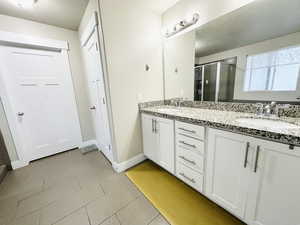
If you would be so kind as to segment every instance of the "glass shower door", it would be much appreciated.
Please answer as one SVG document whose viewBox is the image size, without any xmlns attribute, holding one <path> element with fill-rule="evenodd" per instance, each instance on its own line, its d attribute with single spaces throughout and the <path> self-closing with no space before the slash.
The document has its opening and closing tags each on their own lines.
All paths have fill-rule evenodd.
<svg viewBox="0 0 300 225">
<path fill-rule="evenodd" d="M 204 66 L 204 76 L 203 95 L 203 100 L 206 101 L 215 101 L 216 99 L 217 86 L 218 68 L 218 63 L 211 63 L 213 64 L 208 64 Z"/>
</svg>

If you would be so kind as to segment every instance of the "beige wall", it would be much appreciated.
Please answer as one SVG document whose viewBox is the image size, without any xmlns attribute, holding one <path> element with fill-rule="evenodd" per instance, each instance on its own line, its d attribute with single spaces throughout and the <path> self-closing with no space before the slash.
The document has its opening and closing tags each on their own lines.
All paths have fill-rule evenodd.
<svg viewBox="0 0 300 225">
<path fill-rule="evenodd" d="M 246 65 L 246 61 L 247 55 L 252 55 L 261 53 L 271 51 L 290 46 L 300 45 L 300 32 L 288 35 L 273 39 L 234 49 L 203 57 L 197 58 L 197 62 L 201 64 L 237 56 L 237 64 L 236 77 L 235 88 L 234 99 L 241 100 L 256 100 L 281 101 L 296 101 L 294 97 L 290 96 L 290 94 L 282 92 L 270 92 L 266 93 L 260 92 L 243 92 L 244 82 L 244 77 Z"/>
<path fill-rule="evenodd" d="M 164 53 L 165 61 L 164 59 L 165 67 L 165 99 L 176 98 L 181 97 L 189 100 L 193 100 L 194 94 L 194 75 L 195 53 L 195 31 L 191 31 L 191 32 L 172 38 L 165 39 L 164 44 Z"/>
<path fill-rule="evenodd" d="M 122 162 L 127 160 L 142 152 L 142 145 L 141 126 L 138 105 L 139 102 L 163 99 L 162 51 L 161 28 L 161 16 L 139 5 L 135 4 L 134 0 L 119 1 L 117 0 L 100 0 L 101 15 L 104 35 L 110 90 L 114 128 L 118 162 Z M 150 71 L 146 72 L 144 67 L 147 63 L 150 67 Z"/>
<path fill-rule="evenodd" d="M 254 0 L 225 0 L 227 1 L 221 0 L 181 0 L 176 4 L 167 10 L 163 15 L 163 26 L 164 28 L 172 26 L 182 20 L 191 17 L 194 13 L 198 12 L 200 15 L 199 21 L 193 26 L 180 33 L 182 34 L 191 30 L 221 16 L 239 8 L 253 1 Z"/>
<path fill-rule="evenodd" d="M 80 122 L 83 137 L 84 141 L 93 138 L 93 135 L 90 115 L 88 106 L 86 86 L 84 77 L 79 45 L 78 32 L 43 24 L 30 21 L 7 16 L 0 15 L 0 30 L 25 34 L 27 35 L 50 39 L 63 40 L 69 42 L 70 49 L 69 54 L 73 80 Z M 10 152 L 14 151 L 12 147 L 8 150 L 12 156 L 12 160 L 16 160 L 16 155 Z M 4 116 L 0 109 L 0 117 L 3 122 Z M 5 133 L 8 131 L 7 127 L 1 127 Z M 0 125 L 5 126 L 5 123 L 0 123 Z M 9 135 L 4 134 L 4 136 L 9 137 Z M 11 139 L 7 142 L 11 143 Z"/>
</svg>

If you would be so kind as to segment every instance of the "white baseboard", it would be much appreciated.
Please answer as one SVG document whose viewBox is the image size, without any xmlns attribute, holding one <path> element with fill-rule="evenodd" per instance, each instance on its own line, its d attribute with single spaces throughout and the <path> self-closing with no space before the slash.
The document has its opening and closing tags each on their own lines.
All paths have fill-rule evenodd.
<svg viewBox="0 0 300 225">
<path fill-rule="evenodd" d="M 82 142 L 79 146 L 79 148 L 83 148 L 88 146 L 95 145 L 97 146 L 97 141 L 95 140 L 90 140 Z"/>
<path fill-rule="evenodd" d="M 29 162 L 25 162 L 20 160 L 15 161 L 11 162 L 11 167 L 12 165 L 13 170 L 21 168 L 26 166 L 29 165 Z"/>
<path fill-rule="evenodd" d="M 141 153 L 141 154 L 138 155 L 128 160 L 121 163 L 119 163 L 113 162 L 113 165 L 112 165 L 115 171 L 119 173 L 123 172 L 132 167 L 142 162 L 147 159 L 146 158 L 145 155 Z"/>
</svg>

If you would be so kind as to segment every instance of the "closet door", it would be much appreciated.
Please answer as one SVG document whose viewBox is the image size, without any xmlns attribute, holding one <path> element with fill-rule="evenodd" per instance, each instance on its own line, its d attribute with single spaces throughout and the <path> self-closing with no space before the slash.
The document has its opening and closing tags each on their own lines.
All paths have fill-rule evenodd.
<svg viewBox="0 0 300 225">
<path fill-rule="evenodd" d="M 110 132 L 107 104 L 106 97 L 102 66 L 101 61 L 99 50 L 99 44 L 98 42 L 97 31 L 95 30 L 89 39 L 84 48 L 85 55 L 86 59 L 88 76 L 88 81 L 90 100 L 90 108 L 92 113 L 94 129 L 95 131 L 97 143 L 99 148 L 108 159 L 112 161 L 111 139 Z"/>
<path fill-rule="evenodd" d="M 29 161 L 44 157 L 74 148 L 78 147 L 81 142 L 81 134 L 73 88 L 67 53 L 66 50 L 56 51 L 31 49 L 25 48 L 0 46 L 0 76 L 8 100 L 4 104 L 7 114 L 12 112 L 14 115 L 10 116 L 10 127 L 13 128 L 18 136 L 19 146 L 22 146 L 22 150 L 25 160 Z"/>
</svg>

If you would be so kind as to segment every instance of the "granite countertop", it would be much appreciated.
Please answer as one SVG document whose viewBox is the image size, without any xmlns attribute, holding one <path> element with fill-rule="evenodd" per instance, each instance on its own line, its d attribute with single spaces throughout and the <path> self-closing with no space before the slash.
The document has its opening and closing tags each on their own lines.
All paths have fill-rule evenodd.
<svg viewBox="0 0 300 225">
<path fill-rule="evenodd" d="M 210 109 L 205 109 L 189 107 L 178 107 L 167 105 L 160 105 L 158 106 L 147 107 L 139 109 L 141 112 L 157 116 L 166 118 L 175 119 L 181 121 L 195 124 L 214 128 L 226 130 L 255 137 L 261 138 L 278 142 L 291 145 L 300 146 L 300 118 L 284 117 L 265 117 L 257 116 L 252 113 L 248 113 L 229 111 L 214 110 Z M 259 119 L 261 118 L 271 120 L 277 120 L 287 122 L 296 126 L 290 128 L 279 126 L 264 126 L 246 123 L 241 123 L 236 120 L 240 118 L 254 118 Z"/>
</svg>

